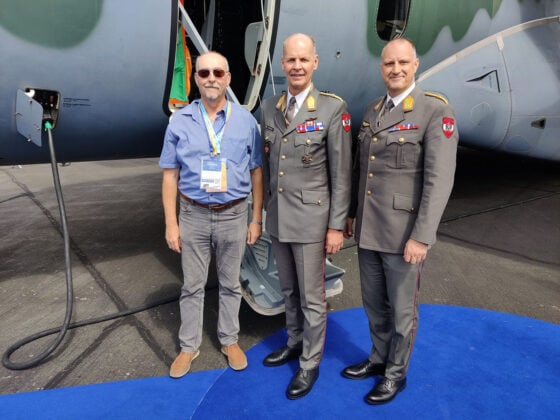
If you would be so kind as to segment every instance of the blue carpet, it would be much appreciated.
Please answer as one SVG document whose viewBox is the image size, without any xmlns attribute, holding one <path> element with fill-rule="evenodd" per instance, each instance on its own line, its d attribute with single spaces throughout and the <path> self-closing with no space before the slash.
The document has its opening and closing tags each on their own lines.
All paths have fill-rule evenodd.
<svg viewBox="0 0 560 420">
<path fill-rule="evenodd" d="M 391 403 L 381 406 L 368 406 L 362 398 L 374 386 L 374 378 L 354 382 L 344 378 L 339 373 L 345 366 L 363 360 L 369 352 L 369 336 L 366 317 L 361 307 L 329 314 L 325 352 L 320 371 L 320 376 L 311 393 L 300 400 L 290 401 L 283 395 L 298 361 L 274 368 L 263 367 L 262 360 L 269 352 L 285 343 L 285 332 L 281 331 L 268 338 L 248 351 L 249 366 L 245 371 L 235 372 L 230 369 L 192 373 L 177 381 L 163 377 L 10 395 L 0 397 L 0 419 L 183 419 L 187 418 L 200 419 L 289 419 L 302 418 L 317 419 L 369 418 L 376 416 L 400 419 L 560 419 L 560 326 L 528 318 L 477 309 L 432 305 L 421 305 L 419 330 L 408 376 L 408 387 Z"/>
<path fill-rule="evenodd" d="M 149 378 L 74 387 L 9 395 L 0 397 L 0 420 L 77 420 L 148 419 L 188 419 L 203 399 L 207 392 L 226 369 L 188 374 L 185 379 L 177 380 L 166 377 Z"/>
</svg>

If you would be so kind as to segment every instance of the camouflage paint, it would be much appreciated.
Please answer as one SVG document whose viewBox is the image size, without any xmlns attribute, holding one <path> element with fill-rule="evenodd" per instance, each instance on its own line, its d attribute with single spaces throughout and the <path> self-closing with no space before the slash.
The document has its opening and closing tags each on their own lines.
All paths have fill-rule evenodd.
<svg viewBox="0 0 560 420">
<path fill-rule="evenodd" d="M 454 42 L 460 40 L 467 32 L 474 19 L 474 15 L 480 10 L 484 8 L 492 19 L 502 4 L 502 0 L 459 0 L 455 1 L 445 0 L 411 0 L 409 16 L 409 23 L 405 29 L 404 35 L 414 41 L 418 54 L 422 55 L 429 51 L 442 29 L 447 26 L 450 28 Z M 367 30 L 368 50 L 375 56 L 380 56 L 382 49 L 386 42 L 380 39 L 376 30 L 377 13 L 380 0 L 368 0 L 368 21 Z"/>
<path fill-rule="evenodd" d="M 89 0 L 85 1 L 67 0 L 30 1 L 26 0 L 0 0 L 0 27 L 20 38 L 32 43 L 51 48 L 70 48 L 80 43 L 86 39 L 98 23 L 103 5 L 103 0 Z"/>
</svg>

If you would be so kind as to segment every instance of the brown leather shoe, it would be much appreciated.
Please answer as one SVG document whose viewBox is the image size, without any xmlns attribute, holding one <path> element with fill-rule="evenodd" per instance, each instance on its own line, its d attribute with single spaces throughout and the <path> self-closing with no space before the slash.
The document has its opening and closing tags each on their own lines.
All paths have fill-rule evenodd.
<svg viewBox="0 0 560 420">
<path fill-rule="evenodd" d="M 227 356 L 229 366 L 234 370 L 238 371 L 242 370 L 246 368 L 248 364 L 246 356 L 237 343 L 228 346 L 224 346 L 220 349 L 222 353 Z"/>
<path fill-rule="evenodd" d="M 192 361 L 200 354 L 199 349 L 195 352 L 187 352 L 181 351 L 174 361 L 171 366 L 169 375 L 173 378 L 180 378 L 190 371 Z"/>
</svg>

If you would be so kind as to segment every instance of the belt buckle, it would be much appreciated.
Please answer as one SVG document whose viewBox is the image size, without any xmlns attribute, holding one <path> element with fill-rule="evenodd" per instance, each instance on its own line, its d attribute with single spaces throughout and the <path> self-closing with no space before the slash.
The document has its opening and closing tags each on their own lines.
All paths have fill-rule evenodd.
<svg viewBox="0 0 560 420">
<path fill-rule="evenodd" d="M 228 203 L 224 203 L 220 204 L 209 204 L 208 207 L 210 210 L 217 211 L 223 209 L 227 204 Z"/>
</svg>

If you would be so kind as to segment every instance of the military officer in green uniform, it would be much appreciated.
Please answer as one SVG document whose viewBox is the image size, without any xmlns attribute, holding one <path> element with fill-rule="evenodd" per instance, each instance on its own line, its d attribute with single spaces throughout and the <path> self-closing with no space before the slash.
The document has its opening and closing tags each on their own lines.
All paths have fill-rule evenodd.
<svg viewBox="0 0 560 420">
<path fill-rule="evenodd" d="M 324 285 L 324 265 L 326 255 L 335 253 L 341 248 L 349 204 L 352 159 L 351 152 L 350 116 L 344 101 L 335 95 L 320 92 L 313 86 L 312 75 L 319 63 L 313 38 L 303 34 L 294 34 L 285 40 L 281 64 L 287 78 L 289 91 L 265 100 L 261 109 L 261 128 L 264 140 L 264 154 L 266 229 L 271 237 L 281 287 L 284 294 L 288 340 L 286 345 L 268 355 L 263 362 L 267 366 L 278 366 L 298 357 L 300 366 L 285 392 L 289 399 L 299 398 L 309 393 L 319 374 L 319 363 L 322 357 L 326 327 L 326 307 Z"/>
<path fill-rule="evenodd" d="M 367 107 L 359 133 L 354 168 L 352 202 L 345 237 L 354 235 L 357 242 L 363 304 L 367 315 L 373 344 L 368 358 L 343 370 L 342 375 L 351 379 L 361 379 L 372 376 L 381 376 L 380 380 L 364 398 L 368 404 L 381 404 L 390 401 L 407 385 L 406 375 L 418 324 L 418 295 L 422 265 L 429 248 L 436 240 L 436 231 L 451 192 L 454 178 L 458 137 L 453 110 L 443 97 L 423 91 L 415 85 L 414 77 L 419 64 L 414 45 L 408 39 L 398 38 L 389 42 L 382 52 L 381 71 L 387 90 L 387 95 L 374 101 Z M 352 227 L 356 217 L 355 233 Z"/>
</svg>

